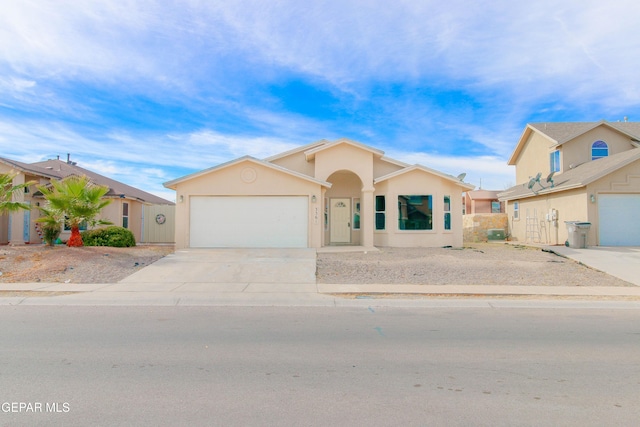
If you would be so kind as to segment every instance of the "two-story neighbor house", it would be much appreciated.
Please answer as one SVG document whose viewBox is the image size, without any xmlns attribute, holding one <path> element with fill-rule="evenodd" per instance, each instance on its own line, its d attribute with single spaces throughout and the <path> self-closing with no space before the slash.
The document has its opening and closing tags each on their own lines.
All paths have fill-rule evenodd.
<svg viewBox="0 0 640 427">
<path fill-rule="evenodd" d="M 417 247 L 422 246 L 462 246 L 462 192 L 474 188 L 457 178 L 420 165 L 410 165 L 386 157 L 382 151 L 348 139 L 320 141 L 262 160 L 247 156 L 165 183 L 166 187 L 176 190 L 176 248 L 197 247 L 318 247 L 333 245 Z"/>
<path fill-rule="evenodd" d="M 99 217 L 110 221 L 114 224 L 130 229 L 138 243 L 171 243 L 175 234 L 174 227 L 174 219 L 175 203 L 83 168 L 69 160 L 53 159 L 35 163 L 25 163 L 5 158 L 0 158 L 0 173 L 10 173 L 15 175 L 14 184 L 21 184 L 32 181 L 36 184 L 29 186 L 24 193 L 19 195 L 21 201 L 32 206 L 32 210 L 22 211 L 0 215 L 0 244 L 43 243 L 39 225 L 35 220 L 40 216 L 39 206 L 44 206 L 45 200 L 35 185 L 45 185 L 53 179 L 60 180 L 72 175 L 80 176 L 85 175 L 95 184 L 109 186 L 109 191 L 105 197 L 112 199 L 112 203 L 105 207 Z M 70 235 L 70 229 L 63 229 L 60 238 L 65 241 Z"/>
<path fill-rule="evenodd" d="M 569 238 L 565 221 L 589 222 L 591 226 L 587 236 L 589 245 L 616 246 L 640 246 L 640 222 L 638 218 L 640 207 L 640 122 L 612 122 L 602 121 L 595 122 L 561 123 L 536 123 L 527 125 L 508 163 L 516 167 L 517 185 L 499 194 L 500 200 L 506 202 L 506 211 L 509 217 L 510 234 L 514 240 L 540 242 L 550 244 L 563 244 Z"/>
</svg>

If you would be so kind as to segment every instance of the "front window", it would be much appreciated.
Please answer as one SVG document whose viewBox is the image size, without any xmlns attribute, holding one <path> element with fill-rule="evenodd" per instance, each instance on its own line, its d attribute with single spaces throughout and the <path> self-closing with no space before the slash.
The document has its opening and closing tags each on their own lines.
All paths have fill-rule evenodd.
<svg viewBox="0 0 640 427">
<path fill-rule="evenodd" d="M 513 207 L 514 211 L 513 212 L 513 218 L 514 220 L 518 220 L 519 218 L 519 202 L 514 202 Z"/>
<path fill-rule="evenodd" d="M 450 196 L 444 196 L 444 229 L 447 230 L 451 230 L 451 209 Z"/>
<path fill-rule="evenodd" d="M 561 151 L 557 150 L 551 153 L 550 154 L 550 172 L 559 172 L 560 170 L 560 152 Z"/>
<path fill-rule="evenodd" d="M 128 228 L 129 212 L 129 204 L 125 202 L 124 201 L 123 205 L 122 228 Z"/>
<path fill-rule="evenodd" d="M 376 230 L 385 230 L 386 223 L 386 218 L 385 214 L 386 208 L 386 201 L 385 196 L 376 196 L 375 201 L 375 206 L 376 210 L 375 217 L 375 224 Z"/>
<path fill-rule="evenodd" d="M 353 201 L 353 229 L 355 230 L 359 230 L 360 228 L 360 199 L 356 197 Z"/>
<path fill-rule="evenodd" d="M 609 153 L 608 146 L 605 141 L 598 140 L 592 144 L 591 153 L 592 157 L 592 161 L 600 158 L 607 157 Z"/>
<path fill-rule="evenodd" d="M 433 218 L 432 195 L 400 195 L 398 198 L 398 215 L 399 221 L 398 226 L 400 230 L 432 230 L 433 226 L 432 222 Z"/>
</svg>

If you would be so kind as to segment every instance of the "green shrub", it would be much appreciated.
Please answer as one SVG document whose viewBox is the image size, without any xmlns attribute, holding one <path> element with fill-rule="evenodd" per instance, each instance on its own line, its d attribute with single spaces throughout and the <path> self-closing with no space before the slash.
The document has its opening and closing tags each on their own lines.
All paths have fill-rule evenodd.
<svg viewBox="0 0 640 427">
<path fill-rule="evenodd" d="M 53 226 L 48 225 L 44 225 L 42 228 L 43 238 L 44 242 L 52 247 L 58 239 L 58 238 L 61 233 L 61 225 Z"/>
<path fill-rule="evenodd" d="M 133 233 L 129 230 L 122 227 L 114 226 L 107 227 L 85 231 L 81 233 L 84 246 L 98 246 L 121 247 L 131 247 L 136 245 Z"/>
</svg>

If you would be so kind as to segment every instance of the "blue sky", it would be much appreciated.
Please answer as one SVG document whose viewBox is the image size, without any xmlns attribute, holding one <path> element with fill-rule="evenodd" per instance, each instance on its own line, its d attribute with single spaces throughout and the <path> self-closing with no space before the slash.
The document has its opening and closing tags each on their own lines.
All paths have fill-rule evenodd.
<svg viewBox="0 0 640 427">
<path fill-rule="evenodd" d="M 84 1 L 4 0 L 0 17 L 0 155 L 28 163 L 70 154 L 79 165 L 172 200 L 175 194 L 161 183 L 247 154 L 262 158 L 322 139 L 350 138 L 386 151 L 386 155 L 412 164 L 417 163 L 454 175 L 467 172 L 466 181 L 486 189 L 503 189 L 516 183 L 514 170 L 505 164 L 527 122 L 555 121 L 640 120 L 640 6 L 633 0 L 590 1 L 582 0 L 521 2 L 505 1 L 274 1 Z"/>
</svg>

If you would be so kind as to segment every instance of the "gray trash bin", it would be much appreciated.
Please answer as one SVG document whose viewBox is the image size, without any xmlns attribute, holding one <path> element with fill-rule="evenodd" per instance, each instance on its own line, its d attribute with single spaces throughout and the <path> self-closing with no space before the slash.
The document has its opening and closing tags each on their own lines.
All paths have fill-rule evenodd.
<svg viewBox="0 0 640 427">
<path fill-rule="evenodd" d="M 565 221 L 567 226 L 568 236 L 568 240 L 567 240 L 569 247 L 578 248 L 586 248 L 588 241 L 588 234 L 590 229 L 591 223 L 589 222 L 569 221 Z"/>
</svg>

